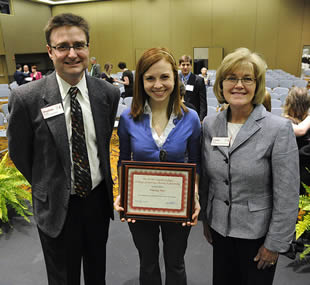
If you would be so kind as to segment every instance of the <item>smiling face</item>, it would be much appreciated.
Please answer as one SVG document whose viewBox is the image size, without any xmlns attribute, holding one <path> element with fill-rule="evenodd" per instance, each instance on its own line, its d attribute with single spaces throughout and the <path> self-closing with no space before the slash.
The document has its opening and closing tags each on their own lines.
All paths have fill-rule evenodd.
<svg viewBox="0 0 310 285">
<path fill-rule="evenodd" d="M 252 84 L 243 84 L 240 79 L 235 85 L 227 80 L 223 80 L 223 94 L 227 103 L 229 103 L 232 108 L 234 107 L 241 108 L 239 107 L 246 108 L 252 108 L 253 104 L 252 101 L 255 94 L 256 84 L 255 79 Z M 236 78 L 241 79 L 250 78 L 254 79 L 255 77 L 253 67 L 250 63 L 245 63 L 240 65 L 237 69 L 228 74 L 224 79 L 232 78 Z"/>
<path fill-rule="evenodd" d="M 47 46 L 49 56 L 54 63 L 55 69 L 59 76 L 68 83 L 72 85 L 76 85 L 81 79 L 86 68 L 87 68 L 89 59 L 89 52 L 88 48 L 81 50 L 77 51 L 72 48 L 68 51 L 60 52 L 51 47 L 62 45 L 67 45 L 72 46 L 75 44 L 83 43 L 86 44 L 87 42 L 86 36 L 83 30 L 78 27 L 74 26 L 64 26 L 53 29 L 50 36 L 50 46 Z"/>
<path fill-rule="evenodd" d="M 150 105 L 158 103 L 164 103 L 168 104 L 170 96 L 174 89 L 175 81 L 173 72 L 172 67 L 170 63 L 164 59 L 163 59 L 153 64 L 144 74 L 143 77 L 144 90 L 150 97 Z"/>
</svg>

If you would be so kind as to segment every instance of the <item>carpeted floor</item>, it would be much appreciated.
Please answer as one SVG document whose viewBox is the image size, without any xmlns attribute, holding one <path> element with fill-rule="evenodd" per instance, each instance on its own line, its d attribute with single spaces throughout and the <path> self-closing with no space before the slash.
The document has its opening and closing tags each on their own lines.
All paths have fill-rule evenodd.
<svg viewBox="0 0 310 285">
<path fill-rule="evenodd" d="M 6 137 L 0 137 L 0 160 L 1 158 L 5 153 L 4 149 L 5 151 L 8 147 L 8 142 Z M 0 126 L 0 130 L 4 130 L 5 127 L 4 126 Z"/>
<path fill-rule="evenodd" d="M 3 149 L 7 149 L 7 144 L 8 146 L 7 139 L 7 138 L 0 137 L 0 151 L 5 150 Z"/>
<path fill-rule="evenodd" d="M 115 198 L 118 194 L 118 184 L 117 165 L 119 153 L 119 139 L 117 134 L 117 130 L 116 127 L 113 131 L 110 146 L 110 160 L 111 166 L 112 178 L 114 183 L 113 192 Z"/>
</svg>

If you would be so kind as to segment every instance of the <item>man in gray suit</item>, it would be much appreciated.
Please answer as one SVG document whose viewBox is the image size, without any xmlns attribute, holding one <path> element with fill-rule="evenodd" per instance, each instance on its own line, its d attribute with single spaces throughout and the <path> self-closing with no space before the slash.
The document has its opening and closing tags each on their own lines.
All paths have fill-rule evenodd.
<svg viewBox="0 0 310 285">
<path fill-rule="evenodd" d="M 95 57 L 91 57 L 90 61 L 92 65 L 90 73 L 90 75 L 97 78 L 101 78 L 101 69 L 100 64 L 98 64 Z"/>
<path fill-rule="evenodd" d="M 80 283 L 81 260 L 83 260 L 84 278 L 86 285 L 105 284 L 105 268 L 106 246 L 110 218 L 113 218 L 113 197 L 110 165 L 109 144 L 114 124 L 119 98 L 119 91 L 110 84 L 96 78 L 87 76 L 84 72 L 89 60 L 89 34 L 87 22 L 79 16 L 71 14 L 60 14 L 50 19 L 45 29 L 48 53 L 55 66 L 55 72 L 41 80 L 35 81 L 13 90 L 9 101 L 10 118 L 8 130 L 9 150 L 12 160 L 32 186 L 34 217 L 37 223 L 46 265 L 49 285 L 75 285 Z"/>
</svg>

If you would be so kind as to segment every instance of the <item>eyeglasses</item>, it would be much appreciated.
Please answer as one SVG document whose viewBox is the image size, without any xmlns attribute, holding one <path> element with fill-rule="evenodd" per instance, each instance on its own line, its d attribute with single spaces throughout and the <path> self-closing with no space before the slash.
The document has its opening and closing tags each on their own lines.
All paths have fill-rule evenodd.
<svg viewBox="0 0 310 285">
<path fill-rule="evenodd" d="M 232 77 L 228 77 L 224 79 L 224 81 L 231 85 L 236 85 L 237 83 L 238 85 L 239 79 L 243 85 L 249 85 L 247 86 L 254 84 L 256 80 L 255 78 L 248 77 L 240 78 Z"/>
<path fill-rule="evenodd" d="M 84 51 L 88 48 L 89 44 L 87 43 L 77 43 L 71 46 L 66 44 L 63 44 L 55 46 L 51 46 L 51 48 L 55 49 L 57 52 L 64 53 L 69 52 L 72 47 L 76 52 L 83 51 Z"/>
<path fill-rule="evenodd" d="M 167 151 L 163 149 L 161 149 L 159 155 L 159 159 L 161 162 L 166 161 L 167 155 Z"/>
</svg>

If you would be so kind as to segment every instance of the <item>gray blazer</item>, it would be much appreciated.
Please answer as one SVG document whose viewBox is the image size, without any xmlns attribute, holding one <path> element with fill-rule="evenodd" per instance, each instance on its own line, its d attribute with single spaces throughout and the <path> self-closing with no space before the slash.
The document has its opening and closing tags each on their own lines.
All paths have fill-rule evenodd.
<svg viewBox="0 0 310 285">
<path fill-rule="evenodd" d="M 92 76 L 97 78 L 101 78 L 101 69 L 100 64 L 96 64 L 98 63 L 94 64 L 93 64 L 91 68 L 91 74 Z"/>
<path fill-rule="evenodd" d="M 200 195 L 202 210 L 210 226 L 221 235 L 249 239 L 255 239 L 266 236 L 264 246 L 271 251 L 286 252 L 293 238 L 298 210 L 299 188 L 299 171 L 298 150 L 294 133 L 290 121 L 267 112 L 262 105 L 257 105 L 237 135 L 232 147 L 216 146 L 211 146 L 212 137 L 227 137 L 227 110 L 216 115 L 206 117 L 203 122 L 202 169 Z"/>
<path fill-rule="evenodd" d="M 41 230 L 51 237 L 56 237 L 61 231 L 65 221 L 71 189 L 71 162 L 68 138 L 64 114 L 44 119 L 41 112 L 42 108 L 56 104 L 62 103 L 55 72 L 49 76 L 14 89 L 10 97 L 9 106 L 10 116 L 8 130 L 9 152 L 12 160 L 32 186 L 34 217 Z M 93 115 L 101 169 L 110 202 L 110 215 L 113 219 L 113 184 L 111 176 L 110 165 L 109 143 L 113 129 L 119 98 L 119 90 L 112 85 L 102 80 L 86 76 L 89 98 Z"/>
</svg>

